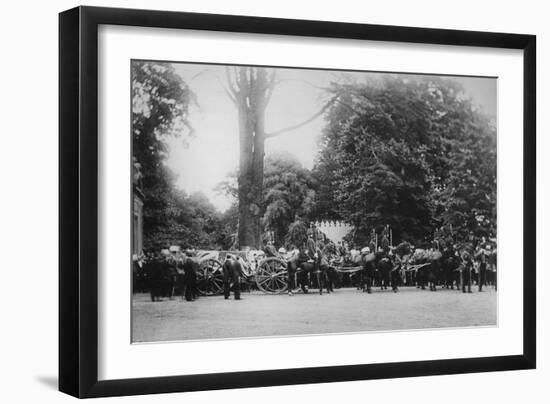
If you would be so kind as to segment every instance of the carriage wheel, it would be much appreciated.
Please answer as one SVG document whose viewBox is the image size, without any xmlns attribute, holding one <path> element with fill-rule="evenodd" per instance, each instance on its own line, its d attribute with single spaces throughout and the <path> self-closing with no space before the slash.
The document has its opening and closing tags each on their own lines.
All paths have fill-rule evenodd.
<svg viewBox="0 0 550 404">
<path fill-rule="evenodd" d="M 221 294 L 223 291 L 223 274 L 222 265 L 217 259 L 208 259 L 200 262 L 200 269 L 197 274 L 197 288 L 200 294 L 204 296 L 211 296 Z"/>
<path fill-rule="evenodd" d="M 273 294 L 278 294 L 283 293 L 287 290 L 288 284 L 287 285 L 288 274 L 285 262 L 277 257 L 271 257 L 260 262 L 255 278 L 256 283 L 259 289 L 266 293 Z"/>
</svg>

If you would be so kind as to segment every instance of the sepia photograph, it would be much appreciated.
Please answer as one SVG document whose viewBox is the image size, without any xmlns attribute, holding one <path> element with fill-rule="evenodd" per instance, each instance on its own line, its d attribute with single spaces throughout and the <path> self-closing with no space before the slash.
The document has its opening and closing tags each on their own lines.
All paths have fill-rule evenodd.
<svg viewBox="0 0 550 404">
<path fill-rule="evenodd" d="M 274 337 L 480 327 L 498 326 L 497 215 L 497 78 L 394 72 L 331 70 L 288 67 L 209 64 L 180 61 L 131 60 L 131 112 L 132 188 L 131 325 L 132 343 Z"/>
</svg>

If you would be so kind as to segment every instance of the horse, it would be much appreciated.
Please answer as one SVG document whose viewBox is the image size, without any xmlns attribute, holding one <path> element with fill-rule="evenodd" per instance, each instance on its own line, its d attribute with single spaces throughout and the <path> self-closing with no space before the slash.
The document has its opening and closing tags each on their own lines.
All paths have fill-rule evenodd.
<svg viewBox="0 0 550 404">
<path fill-rule="evenodd" d="M 431 261 L 429 266 L 427 266 L 428 270 L 428 284 L 431 292 L 432 291 L 436 291 L 436 288 L 437 284 L 441 277 L 441 259 L 435 259 Z"/>
<path fill-rule="evenodd" d="M 386 290 L 391 283 L 390 275 L 393 268 L 393 264 L 391 259 L 388 255 L 383 252 L 379 252 L 375 254 L 376 258 L 376 269 L 378 270 L 380 277 L 380 290 Z"/>
<path fill-rule="evenodd" d="M 460 286 L 460 275 L 458 259 L 454 252 L 454 249 L 450 248 L 446 248 L 443 252 L 443 256 L 441 260 L 441 265 L 444 288 L 450 289 L 454 289 L 454 285 L 456 281 L 457 290 Z"/>
<path fill-rule="evenodd" d="M 432 250 L 427 250 L 417 249 L 411 258 L 411 264 L 429 264 L 418 269 L 416 274 L 417 286 L 424 290 L 428 285 L 430 290 L 431 291 L 436 291 L 436 285 L 441 277 L 442 255 L 440 251 L 436 249 Z"/>
<path fill-rule="evenodd" d="M 318 250 L 317 252 L 318 256 L 316 261 L 310 259 L 307 255 L 300 253 L 288 261 L 289 283 L 291 278 L 296 274 L 298 285 L 305 294 L 309 292 L 308 288 L 309 282 L 308 277 L 315 276 L 316 283 L 319 288 L 319 294 L 322 294 L 325 288 L 328 294 L 333 290 L 329 273 L 331 270 L 326 257 Z"/>
<path fill-rule="evenodd" d="M 393 291 L 397 292 L 398 276 L 398 267 L 395 267 L 390 256 L 382 252 L 376 253 L 365 253 L 361 255 L 361 260 L 360 262 L 362 267 L 361 274 L 361 288 L 363 292 L 371 293 L 376 278 L 378 278 L 380 287 L 381 290 L 385 290 L 390 284 Z"/>
<path fill-rule="evenodd" d="M 371 290 L 374 283 L 376 268 L 376 257 L 374 253 L 366 254 L 366 253 L 361 255 L 361 264 L 362 268 L 361 273 L 361 288 L 363 292 L 371 293 Z"/>
</svg>

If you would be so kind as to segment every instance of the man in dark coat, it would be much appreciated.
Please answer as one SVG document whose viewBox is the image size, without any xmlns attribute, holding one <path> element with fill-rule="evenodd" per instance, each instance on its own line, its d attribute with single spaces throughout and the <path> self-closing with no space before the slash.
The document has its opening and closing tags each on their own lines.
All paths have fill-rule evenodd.
<svg viewBox="0 0 550 404">
<path fill-rule="evenodd" d="M 229 299 L 231 288 L 234 292 L 234 296 L 235 300 L 240 300 L 240 277 L 243 276 L 243 271 L 241 263 L 238 259 L 228 255 L 223 265 L 223 272 L 224 294 L 224 299 Z"/>
<path fill-rule="evenodd" d="M 444 287 L 447 288 L 454 289 L 454 273 L 456 266 L 456 258 L 455 251 L 451 242 L 446 242 L 443 249 L 442 256 L 442 263 L 444 279 Z M 457 289 L 459 286 L 459 280 L 457 280 Z"/>
<path fill-rule="evenodd" d="M 147 276 L 147 280 L 149 291 L 150 291 L 151 301 L 160 301 L 163 291 L 163 273 L 162 262 L 163 260 L 160 254 L 154 254 L 151 258 L 145 265 L 145 269 Z"/>
<path fill-rule="evenodd" d="M 462 289 L 463 293 L 466 293 L 466 287 L 468 293 L 472 293 L 471 288 L 471 275 L 473 268 L 473 261 L 471 256 L 468 251 L 464 251 L 462 255 Z"/>
<path fill-rule="evenodd" d="M 194 301 L 197 295 L 196 290 L 196 284 L 197 274 L 200 269 L 199 266 L 198 260 L 193 256 L 193 252 L 191 250 L 187 250 L 183 259 L 184 283 L 184 287 L 185 291 L 184 294 L 186 301 Z"/>
<path fill-rule="evenodd" d="M 479 264 L 478 271 L 478 289 L 481 293 L 482 289 L 482 288 L 486 281 L 487 263 L 487 255 L 485 250 L 482 246 L 478 251 L 476 255 L 477 260 Z"/>
<path fill-rule="evenodd" d="M 177 272 L 177 258 L 171 255 L 165 258 L 165 268 L 164 273 L 166 294 L 170 300 L 172 300 L 177 284 L 178 273 Z"/>
<path fill-rule="evenodd" d="M 147 290 L 146 280 L 146 276 L 144 266 L 144 257 L 135 255 L 133 257 L 133 293 L 141 293 Z"/>
</svg>

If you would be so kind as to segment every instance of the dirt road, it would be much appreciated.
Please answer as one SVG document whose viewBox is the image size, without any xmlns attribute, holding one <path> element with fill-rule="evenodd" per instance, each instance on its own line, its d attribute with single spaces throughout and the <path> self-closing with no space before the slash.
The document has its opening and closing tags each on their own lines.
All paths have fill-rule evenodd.
<svg viewBox="0 0 550 404">
<path fill-rule="evenodd" d="M 139 342 L 268 336 L 390 330 L 488 325 L 497 325 L 497 292 L 489 286 L 487 291 L 465 294 L 452 290 L 439 290 L 435 292 L 409 287 L 403 288 L 397 293 L 376 290 L 371 295 L 352 289 L 338 289 L 333 293 L 320 295 L 314 291 L 307 294 L 298 293 L 293 296 L 281 295 L 267 295 L 259 292 L 243 293 L 242 300 L 224 300 L 223 296 L 201 297 L 193 302 L 183 301 L 179 298 L 152 303 L 147 294 L 135 294 L 133 300 L 133 342 Z"/>
</svg>

